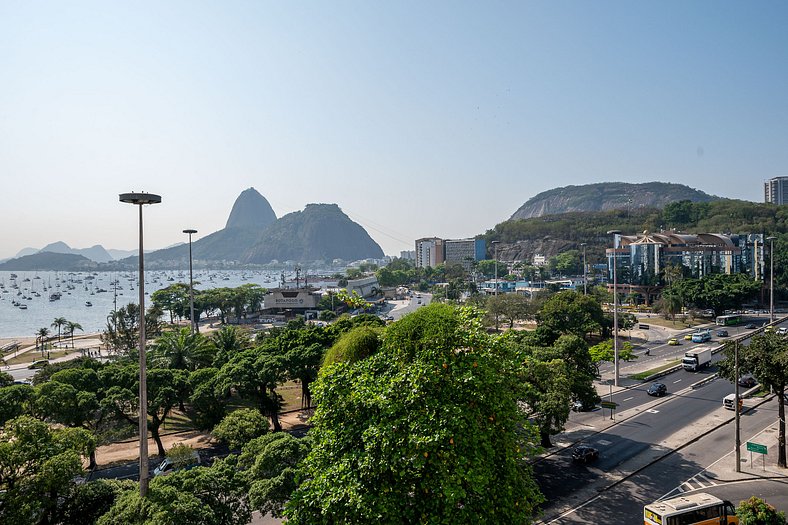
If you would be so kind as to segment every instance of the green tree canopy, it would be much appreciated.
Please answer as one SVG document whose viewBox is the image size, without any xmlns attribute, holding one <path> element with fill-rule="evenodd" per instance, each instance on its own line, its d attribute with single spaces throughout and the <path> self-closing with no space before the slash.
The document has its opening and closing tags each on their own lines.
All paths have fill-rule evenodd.
<svg viewBox="0 0 788 525">
<path fill-rule="evenodd" d="M 238 409 L 225 416 L 219 424 L 214 427 L 212 434 L 220 440 L 225 442 L 232 450 L 240 450 L 243 445 L 256 438 L 268 433 L 269 429 L 269 424 L 267 419 L 261 414 L 259 410 L 251 409 Z"/>
<path fill-rule="evenodd" d="M 558 334 L 573 334 L 584 339 L 588 333 L 601 332 L 606 325 L 605 316 L 599 303 L 592 296 L 584 295 L 574 291 L 562 291 L 555 294 L 544 302 L 537 316 L 540 324 Z"/>
</svg>

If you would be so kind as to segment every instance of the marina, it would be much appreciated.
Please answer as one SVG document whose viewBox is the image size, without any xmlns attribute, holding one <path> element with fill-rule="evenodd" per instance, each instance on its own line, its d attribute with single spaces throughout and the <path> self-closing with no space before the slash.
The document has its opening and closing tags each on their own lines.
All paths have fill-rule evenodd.
<svg viewBox="0 0 788 525">
<path fill-rule="evenodd" d="M 88 272 L 18 271 L 12 272 L 0 271 L 0 338 L 26 337 L 33 336 L 41 328 L 51 329 L 52 321 L 59 316 L 82 325 L 84 333 L 101 332 L 106 328 L 107 317 L 114 309 L 138 302 L 138 276 L 136 272 Z M 246 284 L 256 284 L 264 288 L 279 287 L 285 280 L 285 286 L 296 286 L 287 279 L 291 272 L 284 273 L 280 270 L 199 270 L 194 273 L 195 290 L 229 287 L 233 288 Z M 150 271 L 145 273 L 146 308 L 151 305 L 150 295 L 154 292 L 180 282 L 188 286 L 189 278 L 188 272 L 176 271 Z M 334 271 L 326 270 L 318 273 L 324 275 Z"/>
</svg>

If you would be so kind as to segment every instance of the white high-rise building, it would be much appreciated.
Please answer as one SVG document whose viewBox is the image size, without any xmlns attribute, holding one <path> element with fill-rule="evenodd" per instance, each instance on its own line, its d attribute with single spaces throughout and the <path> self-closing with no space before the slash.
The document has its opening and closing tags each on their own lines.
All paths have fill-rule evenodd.
<svg viewBox="0 0 788 525">
<path fill-rule="evenodd" d="M 766 181 L 764 184 L 764 194 L 765 202 L 779 205 L 788 204 L 788 177 L 776 177 Z"/>
</svg>

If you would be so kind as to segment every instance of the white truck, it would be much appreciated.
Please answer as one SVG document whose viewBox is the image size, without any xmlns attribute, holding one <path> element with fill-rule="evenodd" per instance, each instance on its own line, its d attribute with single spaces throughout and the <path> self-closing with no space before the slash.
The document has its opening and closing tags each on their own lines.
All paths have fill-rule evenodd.
<svg viewBox="0 0 788 525">
<path fill-rule="evenodd" d="M 696 372 L 700 369 L 709 365 L 711 361 L 712 352 L 710 348 L 700 349 L 690 350 L 686 352 L 682 361 L 682 365 L 685 370 Z"/>
</svg>

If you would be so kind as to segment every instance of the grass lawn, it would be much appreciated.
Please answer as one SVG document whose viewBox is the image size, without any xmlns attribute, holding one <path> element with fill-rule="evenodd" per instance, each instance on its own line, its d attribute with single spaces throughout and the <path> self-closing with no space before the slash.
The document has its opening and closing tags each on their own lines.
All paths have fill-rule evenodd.
<svg viewBox="0 0 788 525">
<path fill-rule="evenodd" d="M 682 360 L 678 359 L 677 360 L 671 361 L 665 364 L 647 371 L 642 372 L 629 376 L 634 379 L 642 380 L 652 375 L 663 371 L 679 364 Z"/>
<path fill-rule="evenodd" d="M 25 363 L 30 363 L 42 359 L 40 352 L 32 350 L 13 358 L 6 359 L 6 363 L 10 365 Z M 76 352 L 79 353 L 79 350 L 68 349 L 70 350 L 52 350 L 48 352 L 49 359 L 53 359 L 65 356 Z M 47 357 L 42 358 L 46 359 Z"/>
<path fill-rule="evenodd" d="M 710 323 L 714 321 L 702 318 L 686 319 L 678 319 L 674 321 L 669 320 L 662 317 L 653 317 L 649 318 L 638 318 L 641 323 L 653 325 L 679 330 L 684 330 L 698 325 Z"/>
</svg>

